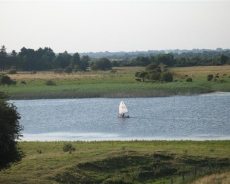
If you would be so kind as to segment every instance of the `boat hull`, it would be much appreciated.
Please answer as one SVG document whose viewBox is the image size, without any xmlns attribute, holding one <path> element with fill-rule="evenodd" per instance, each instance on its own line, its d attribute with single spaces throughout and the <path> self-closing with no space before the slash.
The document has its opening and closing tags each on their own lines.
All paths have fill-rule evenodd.
<svg viewBox="0 0 230 184">
<path fill-rule="evenodd" d="M 118 118 L 131 118 L 128 116 L 118 116 Z"/>
</svg>

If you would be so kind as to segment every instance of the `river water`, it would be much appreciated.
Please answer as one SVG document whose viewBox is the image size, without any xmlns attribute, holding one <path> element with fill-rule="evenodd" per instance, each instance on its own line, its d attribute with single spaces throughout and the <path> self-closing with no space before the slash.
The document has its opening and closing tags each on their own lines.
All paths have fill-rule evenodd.
<svg viewBox="0 0 230 184">
<path fill-rule="evenodd" d="M 62 99 L 28 100 L 17 100 L 9 101 L 16 105 L 21 116 L 20 123 L 24 128 L 22 141 L 71 141 L 80 140 L 84 141 L 105 140 L 217 140 L 230 139 L 230 93 L 213 93 L 204 95 L 190 96 L 178 96 L 168 97 L 146 98 L 101 98 L 79 99 Z M 125 102 L 129 111 L 130 118 L 125 119 L 117 118 L 118 114 L 118 107 L 121 100 Z"/>
</svg>

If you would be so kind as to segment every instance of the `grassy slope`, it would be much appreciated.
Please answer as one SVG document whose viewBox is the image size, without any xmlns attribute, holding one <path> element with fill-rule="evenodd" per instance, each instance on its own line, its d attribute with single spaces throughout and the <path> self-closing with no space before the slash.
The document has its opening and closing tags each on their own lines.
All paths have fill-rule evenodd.
<svg viewBox="0 0 230 184">
<path fill-rule="evenodd" d="M 152 141 L 105 141 L 101 142 L 70 142 L 77 149 L 71 153 L 62 151 L 64 142 L 20 142 L 19 145 L 25 151 L 26 156 L 21 163 L 13 166 L 5 171 L 0 172 L 0 184 L 29 183 L 109 183 L 160 183 L 164 181 L 168 183 L 172 180 L 176 183 L 181 183 L 183 174 L 186 182 L 208 173 L 217 172 L 221 172 L 225 169 L 230 170 L 230 155 L 229 151 L 230 141 Z M 36 151 L 41 149 L 41 155 Z M 196 170 L 196 175 L 194 174 Z"/>
<path fill-rule="evenodd" d="M 67 75 L 69 74 L 55 74 L 51 72 L 41 72 L 34 75 L 25 73 L 21 73 L 14 75 L 10 75 L 11 78 L 17 80 L 17 85 L 9 87 L 1 87 L 1 90 L 8 92 L 12 99 L 57 98 L 79 98 L 102 97 L 149 97 L 160 96 L 183 95 L 189 95 L 212 92 L 215 91 L 230 91 L 230 65 L 225 66 L 207 67 L 196 67 L 170 68 L 174 75 L 174 81 L 178 82 L 166 83 L 136 82 L 134 76 L 135 72 L 144 70 L 144 68 L 138 67 L 114 68 L 118 71 L 114 73 L 109 71 L 99 72 L 79 72 L 75 74 Z M 207 83 L 207 74 L 219 73 L 220 77 L 216 82 L 212 81 Z M 56 84 L 56 86 L 46 86 L 45 81 L 49 79 L 53 80 Z M 193 82 L 191 83 L 186 82 L 184 75 L 192 76 L 193 74 Z M 227 75 L 223 79 L 222 77 L 223 73 Z M 27 84 L 21 84 L 21 81 L 25 81 Z"/>
</svg>

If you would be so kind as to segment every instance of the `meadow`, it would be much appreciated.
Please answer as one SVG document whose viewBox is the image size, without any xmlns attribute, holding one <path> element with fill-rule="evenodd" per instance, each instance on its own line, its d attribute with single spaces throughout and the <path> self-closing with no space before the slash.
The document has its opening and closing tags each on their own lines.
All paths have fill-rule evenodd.
<svg viewBox="0 0 230 184">
<path fill-rule="evenodd" d="M 175 184 L 184 183 L 190 183 L 202 180 L 209 181 L 208 184 L 215 177 L 221 183 L 225 181 L 229 181 L 230 159 L 229 146 L 230 148 L 230 141 L 113 141 L 91 142 L 68 142 L 75 150 L 64 152 L 63 149 L 67 142 L 19 142 L 19 145 L 25 153 L 25 158 L 19 163 L 14 165 L 10 168 L 0 172 L 0 183 L 5 184 L 28 183 L 32 184 L 80 183 L 154 183 L 158 184 L 163 183 L 171 183 Z"/>
<path fill-rule="evenodd" d="M 70 74 L 57 74 L 50 71 L 42 72 L 38 72 L 35 74 L 30 74 L 30 72 L 19 72 L 16 74 L 8 75 L 18 83 L 14 86 L 2 86 L 1 90 L 8 93 L 11 99 L 44 99 L 61 98 L 96 98 L 100 97 L 107 98 L 138 97 L 150 97 L 180 95 L 191 95 L 218 91 L 229 92 L 230 90 L 230 65 L 224 66 L 208 66 L 188 67 L 172 68 L 168 69 L 173 73 L 174 82 L 169 83 L 145 81 L 146 82 L 137 82 L 135 79 L 135 72 L 143 71 L 145 67 L 121 67 L 113 68 L 113 70 L 107 71 L 96 71 L 78 72 Z M 214 81 L 207 81 L 207 75 L 219 73 L 219 77 Z M 187 76 L 192 78 L 193 82 L 186 82 Z M 46 85 L 47 81 L 53 82 L 53 85 Z"/>
</svg>

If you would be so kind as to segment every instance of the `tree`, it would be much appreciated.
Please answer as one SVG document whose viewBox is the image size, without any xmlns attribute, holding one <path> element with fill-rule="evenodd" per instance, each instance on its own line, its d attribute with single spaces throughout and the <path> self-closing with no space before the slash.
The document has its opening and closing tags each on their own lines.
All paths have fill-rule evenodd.
<svg viewBox="0 0 230 184">
<path fill-rule="evenodd" d="M 6 51 L 6 49 L 4 45 L 3 45 L 0 50 L 0 69 L 4 71 L 5 67 L 5 66 L 6 62 L 5 64 L 7 54 Z"/>
<path fill-rule="evenodd" d="M 76 64 L 79 68 L 80 68 L 82 64 L 81 63 L 80 57 L 78 53 L 75 53 L 72 57 L 70 61 L 70 65 L 73 69 Z"/>
<path fill-rule="evenodd" d="M 168 54 L 158 55 L 157 58 L 156 57 L 158 63 L 162 63 L 169 66 L 173 66 L 175 63 L 174 57 L 173 54 L 169 53 L 171 54 Z"/>
<path fill-rule="evenodd" d="M 23 152 L 18 145 L 16 141 L 17 140 L 19 140 L 22 136 L 21 132 L 23 128 L 19 123 L 20 116 L 15 105 L 7 103 L 6 100 L 7 96 L 2 92 L 0 92 L 0 170 L 6 169 L 6 168 L 10 167 L 13 163 L 17 163 L 18 162 L 23 158 L 24 154 Z"/>
<path fill-rule="evenodd" d="M 62 53 L 58 53 L 60 54 L 55 58 L 52 60 L 52 66 L 57 69 L 57 68 L 61 68 L 60 67 L 64 69 L 65 68 L 70 65 L 70 61 L 72 57 L 67 51 L 66 51 Z"/>
<path fill-rule="evenodd" d="M 109 59 L 105 58 L 101 58 L 95 62 L 96 67 L 98 70 L 102 70 L 111 69 L 111 61 L 110 63 Z M 92 70 L 92 67 L 91 68 Z"/>
<path fill-rule="evenodd" d="M 158 72 L 158 69 L 160 73 L 161 72 L 160 68 L 158 64 L 159 63 L 153 62 L 152 63 L 146 66 L 145 69 L 147 71 L 152 70 L 156 70 L 156 68 Z"/>
<path fill-rule="evenodd" d="M 225 64 L 229 61 L 229 57 L 225 55 L 222 54 L 220 58 L 220 62 L 223 66 Z"/>
<path fill-rule="evenodd" d="M 88 55 L 86 55 L 82 56 L 83 57 L 79 60 L 81 60 L 81 65 L 82 63 L 81 69 L 85 71 L 89 65 L 89 63 L 90 59 Z"/>
</svg>

